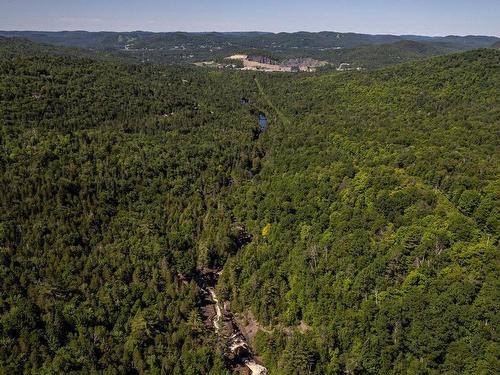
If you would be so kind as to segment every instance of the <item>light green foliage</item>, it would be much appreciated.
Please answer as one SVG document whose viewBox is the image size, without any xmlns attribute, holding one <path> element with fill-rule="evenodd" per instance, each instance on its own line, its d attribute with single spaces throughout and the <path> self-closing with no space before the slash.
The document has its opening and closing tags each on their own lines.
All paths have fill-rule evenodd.
<svg viewBox="0 0 500 375">
<path fill-rule="evenodd" d="M 495 366 L 499 352 L 497 335 L 498 309 L 488 304 L 498 302 L 498 277 L 498 145 L 496 137 L 500 123 L 500 55 L 492 50 L 475 52 L 369 73 L 314 76 L 291 81 L 285 77 L 259 78 L 263 90 L 281 112 L 278 117 L 286 116 L 291 123 L 278 122 L 266 144 L 267 156 L 259 180 L 238 189 L 234 213 L 256 231 L 268 221 L 273 223 L 273 231 L 262 252 L 259 243 L 250 243 L 225 270 L 228 274 L 234 268 L 240 277 L 231 279 L 233 305 L 245 310 L 249 305 L 259 321 L 276 327 L 298 325 L 301 319 L 313 328 L 304 333 L 313 365 L 298 371 L 318 373 L 482 373 Z M 258 347 L 272 373 L 292 373 L 302 366 L 290 358 L 303 356 L 289 350 L 301 348 L 293 337 L 284 338 L 274 333 L 259 339 Z"/>
<path fill-rule="evenodd" d="M 403 373 L 493 373 L 498 367 L 499 284 L 498 259 L 498 127 L 500 123 L 500 52 L 480 50 L 372 72 L 302 76 L 235 73 L 173 67 L 139 66 L 13 51 L 0 59 L 0 373 L 81 373 L 222 374 L 228 372 L 214 336 L 202 322 L 200 294 L 192 278 L 196 267 L 225 267 L 217 289 L 235 312 L 250 312 L 272 333 L 259 332 L 252 344 L 272 374 Z M 261 110 L 268 115 L 270 128 L 259 136 L 256 116 Z M 239 104 L 242 97 L 249 98 L 251 105 Z M 242 247 L 242 228 L 249 233 Z"/>
</svg>

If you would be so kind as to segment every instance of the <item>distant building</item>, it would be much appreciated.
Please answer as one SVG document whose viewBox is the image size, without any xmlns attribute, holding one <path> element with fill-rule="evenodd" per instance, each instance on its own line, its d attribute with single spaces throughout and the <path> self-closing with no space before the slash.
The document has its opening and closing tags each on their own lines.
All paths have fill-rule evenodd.
<svg viewBox="0 0 500 375">
<path fill-rule="evenodd" d="M 352 68 L 351 69 L 351 64 L 347 63 L 341 63 L 337 69 L 337 71 L 342 71 L 351 70 Z"/>
</svg>

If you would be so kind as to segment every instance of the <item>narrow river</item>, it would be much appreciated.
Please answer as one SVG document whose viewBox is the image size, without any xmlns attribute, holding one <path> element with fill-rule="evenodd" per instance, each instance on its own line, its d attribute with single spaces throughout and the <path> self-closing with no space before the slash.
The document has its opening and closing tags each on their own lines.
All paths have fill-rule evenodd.
<svg viewBox="0 0 500 375">
<path fill-rule="evenodd" d="M 224 302 L 219 300 L 215 290 L 216 281 L 220 274 L 213 271 L 204 270 L 199 272 L 197 279 L 198 285 L 205 295 L 208 304 L 213 306 L 216 315 L 208 317 L 211 321 L 217 336 L 223 342 L 226 349 L 225 352 L 226 357 L 232 363 L 235 368 L 247 367 L 251 372 L 252 375 L 268 375 L 267 369 L 256 361 L 250 346 L 231 313 Z"/>
<path fill-rule="evenodd" d="M 265 131 L 267 129 L 268 125 L 268 120 L 266 116 L 263 112 L 260 112 L 259 114 L 259 118 L 258 123 L 259 121 L 259 127 L 261 131 Z"/>
</svg>

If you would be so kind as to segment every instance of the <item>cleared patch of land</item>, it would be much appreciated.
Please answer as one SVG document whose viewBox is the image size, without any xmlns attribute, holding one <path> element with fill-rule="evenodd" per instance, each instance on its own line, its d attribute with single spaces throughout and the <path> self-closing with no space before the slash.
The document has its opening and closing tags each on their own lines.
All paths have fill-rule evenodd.
<svg viewBox="0 0 500 375">
<path fill-rule="evenodd" d="M 240 70 L 248 70 L 270 72 L 283 72 L 306 71 L 311 72 L 316 71 L 317 68 L 327 65 L 328 61 L 321 61 L 310 58 L 299 58 L 289 59 L 281 62 L 277 62 L 265 56 L 240 54 L 236 54 L 225 58 L 228 60 L 236 60 L 241 61 L 243 66 Z"/>
<path fill-rule="evenodd" d="M 270 72 L 290 72 L 293 70 L 289 67 L 284 67 L 280 65 L 271 63 L 271 59 L 265 59 L 247 55 L 243 54 L 238 54 L 227 57 L 227 59 L 232 60 L 237 60 L 242 62 L 243 66 L 240 70 L 250 70 Z"/>
</svg>

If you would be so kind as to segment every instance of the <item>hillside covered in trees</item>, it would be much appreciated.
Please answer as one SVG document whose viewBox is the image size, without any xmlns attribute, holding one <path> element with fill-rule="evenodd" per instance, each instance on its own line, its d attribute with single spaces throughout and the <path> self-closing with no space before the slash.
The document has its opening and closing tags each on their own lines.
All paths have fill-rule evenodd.
<svg viewBox="0 0 500 375">
<path fill-rule="evenodd" d="M 227 57 L 234 54 L 262 55 L 273 58 L 281 62 L 296 58 L 313 58 L 326 61 L 338 67 L 340 63 L 347 63 L 365 69 L 371 69 L 425 58 L 431 56 L 441 55 L 480 48 L 490 48 L 500 40 L 497 36 L 454 36 L 436 37 L 412 35 L 379 35 L 333 32 L 302 32 L 282 33 L 258 32 L 150 32 L 138 31 L 128 32 L 103 32 L 69 31 L 52 32 L 38 31 L 0 31 L 0 37 L 29 40 L 36 43 L 44 43 L 51 46 L 66 47 L 74 47 L 73 53 L 93 55 L 98 58 L 112 57 L 121 61 L 145 64 L 191 64 L 195 62 L 222 61 Z"/>
<path fill-rule="evenodd" d="M 252 341 L 254 351 L 272 374 L 383 374 L 494 373 L 499 366 L 499 304 L 498 229 L 500 90 L 500 51 L 477 50 L 369 72 L 349 72 L 305 75 L 265 74 L 184 67 L 128 64 L 45 50 L 1 38 L 0 74 L 0 373 L 229 374 L 224 345 L 203 321 L 202 298 L 194 277 L 200 269 L 222 270 L 217 287 L 218 296 L 228 302 L 241 325 L 252 324 L 259 329 Z M 268 116 L 269 129 L 259 130 L 259 113 Z"/>
<path fill-rule="evenodd" d="M 454 36 L 454 35 L 438 37 L 411 35 L 405 35 L 346 33 L 332 31 L 314 32 L 282 32 L 278 33 L 264 32 L 149 32 L 145 31 L 115 32 L 61 31 L 57 32 L 41 31 L 0 31 L 0 36 L 25 38 L 38 43 L 44 43 L 62 46 L 69 46 L 104 50 L 108 49 L 122 49 L 128 45 L 135 48 L 164 49 L 183 45 L 187 48 L 195 50 L 210 47 L 221 47 L 229 49 L 240 48 L 259 48 L 286 49 L 293 48 L 306 49 L 340 47 L 345 48 L 351 48 L 369 45 L 385 44 L 404 41 L 449 43 L 463 50 L 488 47 L 500 39 L 496 36 Z"/>
<path fill-rule="evenodd" d="M 219 288 L 241 313 L 249 312 L 272 333 L 260 332 L 256 338 L 257 349 L 273 374 L 330 373 L 494 373 L 498 365 L 498 228 L 498 133 L 500 122 L 500 53 L 482 50 L 369 73 L 336 74 L 303 78 L 292 82 L 282 77 L 262 84 L 266 93 L 280 113 L 271 130 L 270 141 L 265 143 L 266 156 L 260 176 L 234 193 L 234 215 L 246 224 L 255 237 L 238 255 L 227 262 Z M 288 333 L 286 327 L 298 327 L 301 321 L 311 328 L 302 334 L 297 328 Z"/>
</svg>

